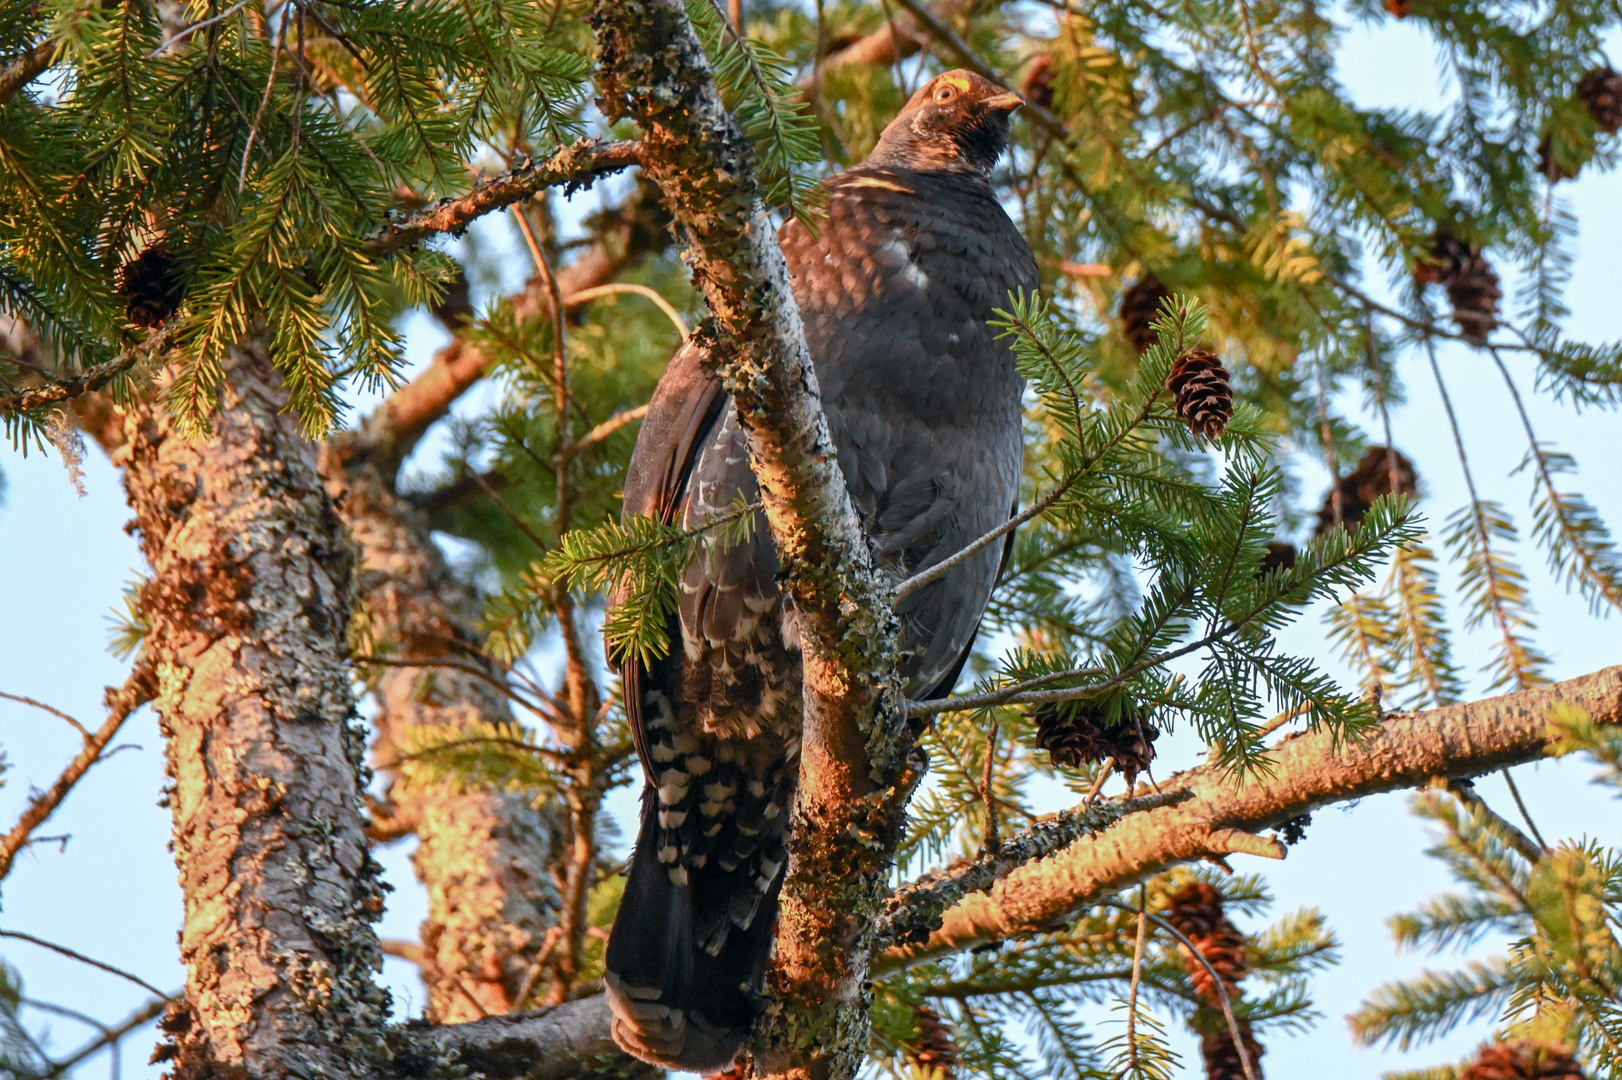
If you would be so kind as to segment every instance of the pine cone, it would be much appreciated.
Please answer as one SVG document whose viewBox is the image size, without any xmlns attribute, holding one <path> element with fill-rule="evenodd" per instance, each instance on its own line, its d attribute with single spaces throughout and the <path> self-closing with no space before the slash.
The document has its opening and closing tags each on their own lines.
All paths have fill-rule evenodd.
<svg viewBox="0 0 1622 1080">
<path fill-rule="evenodd" d="M 1166 919 L 1192 942 L 1204 960 L 1191 956 L 1184 957 L 1194 989 L 1214 1008 L 1221 1008 L 1221 998 L 1212 975 L 1213 968 L 1230 1000 L 1236 994 L 1238 984 L 1248 972 L 1245 937 L 1224 914 L 1222 893 L 1207 882 L 1194 881 L 1171 897 Z"/>
<path fill-rule="evenodd" d="M 1580 1066 L 1563 1048 L 1527 1042 L 1506 1043 L 1501 1042 L 1484 1046 L 1476 1058 L 1460 1075 L 1459 1080 L 1585 1080 Z"/>
<path fill-rule="evenodd" d="M 916 1011 L 918 1034 L 915 1039 L 904 1046 L 903 1051 L 908 1061 L 920 1071 L 936 1075 L 939 1080 L 953 1080 L 958 1060 L 958 1053 L 951 1026 L 936 1010 L 927 1006 L 919 1006 Z"/>
<path fill-rule="evenodd" d="M 1430 251 L 1415 262 L 1414 279 L 1418 287 L 1439 283 L 1446 288 L 1453 311 L 1454 320 L 1464 337 L 1481 343 L 1497 325 L 1496 313 L 1502 292 L 1497 274 L 1480 249 L 1455 238 L 1444 230 L 1437 233 L 1432 241 Z"/>
<path fill-rule="evenodd" d="M 1196 348 L 1185 353 L 1175 364 L 1167 382 L 1174 396 L 1176 415 L 1185 420 L 1196 434 L 1208 440 L 1214 440 L 1223 434 L 1233 413 L 1232 393 L 1229 374 L 1218 357 L 1208 351 Z"/>
<path fill-rule="evenodd" d="M 1411 12 L 1411 0 L 1386 0 L 1385 4 L 1386 8 L 1390 14 L 1399 19 L 1406 18 Z"/>
<path fill-rule="evenodd" d="M 1054 99 L 1053 83 L 1056 72 L 1054 59 L 1050 53 L 1039 53 L 1031 60 L 1021 87 L 1021 93 L 1027 102 L 1051 109 Z"/>
<path fill-rule="evenodd" d="M 1289 569 L 1294 567 L 1298 556 L 1297 548 L 1288 542 L 1274 541 L 1267 544 L 1267 554 L 1258 568 L 1256 577 L 1260 579 L 1276 569 Z"/>
<path fill-rule="evenodd" d="M 1157 335 L 1151 324 L 1158 317 L 1162 303 L 1172 295 L 1169 289 L 1153 274 L 1149 272 L 1124 293 L 1121 300 L 1120 313 L 1125 338 L 1140 356 L 1147 351 L 1157 342 Z"/>
<path fill-rule="evenodd" d="M 1086 763 L 1112 760 L 1130 788 L 1139 773 L 1146 770 L 1155 758 L 1153 744 L 1159 733 L 1141 709 L 1125 722 L 1107 724 L 1097 707 L 1071 704 L 1068 708 L 1060 705 L 1044 705 L 1032 714 L 1038 725 L 1037 745 L 1048 751 L 1053 765 L 1077 768 Z"/>
<path fill-rule="evenodd" d="M 1326 497 L 1319 512 L 1315 535 L 1321 536 L 1333 527 L 1335 522 L 1334 499 L 1339 492 L 1341 520 L 1348 532 L 1357 528 L 1372 505 L 1378 498 L 1394 491 L 1412 498 L 1417 494 L 1417 475 L 1411 461 L 1400 452 L 1377 445 L 1367 451 L 1353 472 L 1340 480 Z M 1393 460 L 1395 465 L 1395 487 L 1392 482 Z"/>
<path fill-rule="evenodd" d="M 129 322 L 142 328 L 153 329 L 162 325 L 176 313 L 184 297 L 184 284 L 176 258 L 166 246 L 160 243 L 149 247 L 120 267 L 117 277 L 117 292 L 127 298 L 126 317 Z"/>
<path fill-rule="evenodd" d="M 430 307 L 431 314 L 448 329 L 453 331 L 457 330 L 472 317 L 474 310 L 471 302 L 469 281 L 465 269 L 459 267 L 455 277 L 447 284 L 444 296 Z"/>
<path fill-rule="evenodd" d="M 1622 129 L 1622 74 L 1607 66 L 1587 72 L 1578 83 L 1577 94 L 1600 130 L 1607 134 L 1615 134 Z"/>
<path fill-rule="evenodd" d="M 1235 1045 L 1233 1034 L 1228 1028 L 1224 1018 L 1220 1030 L 1214 1029 L 1203 1034 L 1201 1040 L 1201 1054 L 1205 1067 L 1207 1080 L 1245 1080 L 1246 1074 Z M 1263 1080 L 1259 1061 L 1265 1051 L 1247 1021 L 1240 1019 L 1236 1026 L 1250 1061 L 1256 1080 Z"/>
</svg>

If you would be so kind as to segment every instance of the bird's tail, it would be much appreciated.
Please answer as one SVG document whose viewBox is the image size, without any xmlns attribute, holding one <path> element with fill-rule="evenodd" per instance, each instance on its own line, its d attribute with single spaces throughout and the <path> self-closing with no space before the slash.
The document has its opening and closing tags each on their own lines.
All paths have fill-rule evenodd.
<svg viewBox="0 0 1622 1080">
<path fill-rule="evenodd" d="M 713 954 L 704 947 L 704 927 L 724 918 L 734 891 L 753 887 L 745 875 L 713 865 L 688 869 L 684 885 L 672 880 L 671 867 L 658 859 L 658 802 L 653 788 L 644 790 L 640 830 L 623 897 L 607 948 L 605 988 L 614 1017 L 612 1032 L 617 1043 L 636 1058 L 668 1068 L 708 1073 L 724 1070 L 742 1049 L 755 1020 L 773 941 L 781 877 L 773 884 L 747 927 L 732 927 Z"/>
</svg>

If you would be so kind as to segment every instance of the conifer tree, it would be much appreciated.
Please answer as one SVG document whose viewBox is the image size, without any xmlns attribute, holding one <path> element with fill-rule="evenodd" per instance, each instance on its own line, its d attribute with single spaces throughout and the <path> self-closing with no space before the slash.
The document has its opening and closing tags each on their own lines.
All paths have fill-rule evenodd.
<svg viewBox="0 0 1622 1080">
<path fill-rule="evenodd" d="M 17 972 L 0 963 L 0 1071 L 55 1080 L 161 1015 L 159 1058 L 174 1078 L 648 1076 L 612 1044 L 598 983 L 624 855 L 604 800 L 638 778 L 636 750 L 601 652 L 661 654 L 681 569 L 701 551 L 746 540 L 762 507 L 781 550 L 825 553 L 784 566 L 814 664 L 806 775 L 768 1005 L 739 1076 L 1172 1077 L 1181 1068 L 1260 1080 L 1269 1037 L 1311 1025 L 1311 977 L 1337 954 L 1333 930 L 1310 909 L 1263 926 L 1265 881 L 1191 864 L 1285 854 L 1314 808 L 1408 786 L 1445 835 L 1436 851 L 1467 887 L 1393 923 L 1401 942 L 1443 948 L 1497 929 L 1517 936 L 1502 960 L 1379 989 L 1355 1020 L 1362 1039 L 1409 1045 L 1470 1020 L 1507 1050 L 1605 1075 L 1622 1066 L 1621 854 L 1595 839 L 1544 845 L 1482 802 L 1469 777 L 1576 751 L 1617 771 L 1622 668 L 1550 684 L 1555 638 L 1537 630 L 1522 538 L 1599 620 L 1622 608 L 1622 560 L 1572 458 L 1532 427 L 1523 393 L 1596 409 L 1618 404 L 1622 346 L 1570 339 L 1563 297 L 1577 231 L 1555 183 L 1614 163 L 1619 81 L 1600 45 L 1622 16 L 1597 2 L 1528 10 L 1426 0 L 1334 10 L 1292 0 L 1196 6 L 560 0 L 0 0 L 0 411 L 11 442 L 77 460 L 86 437 L 120 464 L 147 564 L 118 637 L 133 669 L 79 755 L 0 841 L 0 875 L 148 702 L 164 724 L 186 913 L 187 982 L 67 1056 L 37 1041 Z M 1013 544 L 966 679 L 951 698 L 909 703 L 896 692 L 893 605 L 926 582 L 876 570 L 838 473 L 775 245 L 774 222 L 819 219 L 821 178 L 864 157 L 913 87 L 960 66 L 1026 93 L 995 188 L 1041 261 L 1042 291 L 1003 299 L 995 324 L 1028 381 L 1026 476 Z M 619 494 L 639 419 L 670 355 L 702 334 L 775 487 L 687 530 L 620 515 Z M 1348 21 L 1399 18 L 1424 27 L 1460 92 L 1431 111 L 1360 107 L 1333 74 Z M 1515 490 L 1474 471 L 1434 346 L 1460 341 L 1515 403 L 1527 446 Z M 367 846 L 411 835 L 431 910 L 420 942 L 377 941 L 383 889 Z M 1388 415 L 1413 379 L 1437 383 L 1459 460 L 1414 462 L 1391 442 Z M 422 1022 L 393 1015 L 372 974 L 384 951 L 416 960 L 430 989 Z M 1156 737 L 1179 723 L 1211 747 L 1209 764 L 1169 778 L 1154 771 Z M 426 369 L 404 378 L 401 318 L 420 308 L 451 337 Z M 1330 605 L 1323 655 L 1288 656 L 1278 632 L 1316 603 Z M 477 242 L 498 224 L 529 271 L 516 294 L 486 296 L 502 255 Z M 1426 506 L 1421 475 L 1458 466 L 1470 492 L 1461 508 Z M 1491 634 L 1488 683 L 1471 684 L 1459 629 Z M 1336 402 L 1365 391 L 1385 430 L 1361 432 Z M 1044 814 L 1034 782 L 1049 776 L 1074 793 L 1074 808 Z M 1195 1030 L 1202 1060 L 1178 1065 L 1168 1031 Z M 474 565 L 451 566 L 434 535 L 469 542 Z M 356 390 L 386 388 L 366 417 L 345 412 Z M 601 209 L 582 217 L 565 196 L 595 185 Z M 1537 387 L 1517 386 L 1506 357 L 1536 362 Z M 1334 482 L 1321 504 L 1301 479 L 1325 465 Z M 1338 649 L 1361 684 L 1342 687 L 1327 671 Z M 440 459 L 404 467 L 432 430 Z M 1369 281 L 1402 282 L 1389 304 Z"/>
</svg>

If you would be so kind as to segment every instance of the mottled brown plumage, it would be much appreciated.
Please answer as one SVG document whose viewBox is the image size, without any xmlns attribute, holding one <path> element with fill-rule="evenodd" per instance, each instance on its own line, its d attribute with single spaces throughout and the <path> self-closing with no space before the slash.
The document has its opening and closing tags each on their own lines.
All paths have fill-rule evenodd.
<svg viewBox="0 0 1622 1080">
<path fill-rule="evenodd" d="M 985 324 L 1013 290 L 1037 287 L 1035 259 L 991 191 L 988 174 L 1006 146 L 1008 117 L 1020 98 L 975 75 L 960 71 L 942 75 L 915 94 L 865 163 L 829 180 L 827 215 L 816 235 L 793 221 L 780 234 L 841 469 L 880 566 L 900 579 L 947 557 L 1006 519 L 1017 497 L 1021 472 L 1021 382 L 1010 351 Z M 795 613 L 777 588 L 778 558 L 763 516 L 750 543 L 705 549 L 685 571 L 669 656 L 646 668 L 633 662 L 622 669 L 627 707 L 645 773 L 642 825 L 607 957 L 607 987 L 620 1045 L 645 1061 L 708 1072 L 729 1064 L 751 1026 L 770 948 L 798 772 L 801 690 Z M 758 493 L 736 408 L 702 362 L 714 341 L 696 334 L 662 378 L 641 431 L 625 485 L 625 511 L 692 528 Z M 915 699 L 949 691 L 966 657 L 1003 554 L 994 547 L 900 604 L 905 691 Z"/>
</svg>

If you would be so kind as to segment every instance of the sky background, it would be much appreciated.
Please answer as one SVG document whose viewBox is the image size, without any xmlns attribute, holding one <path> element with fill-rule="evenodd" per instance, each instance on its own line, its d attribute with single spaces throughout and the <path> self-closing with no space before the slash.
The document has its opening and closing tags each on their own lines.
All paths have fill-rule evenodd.
<svg viewBox="0 0 1622 1080">
<path fill-rule="evenodd" d="M 22 455 L 4 446 L 0 460 L 6 483 L 0 527 L 0 691 L 40 698 L 94 728 L 102 720 L 101 687 L 121 683 L 126 667 L 107 652 L 108 615 L 140 565 L 136 545 L 121 529 L 129 516 L 116 472 L 94 449 L 85 464 L 87 496 L 78 497 L 55 453 Z M 1313 983 L 1321 1021 L 1307 1034 L 1264 1036 L 1268 1075 L 1361 1080 L 1388 1070 L 1459 1059 L 1487 1034 L 1481 1026 L 1407 1053 L 1358 1048 L 1350 1040 L 1344 1018 L 1380 982 L 1460 959 L 1396 954 L 1384 921 L 1449 884 L 1440 865 L 1422 856 L 1429 836 L 1399 793 L 1317 813 L 1306 838 L 1282 863 L 1235 857 L 1236 869 L 1264 873 L 1276 897 L 1272 918 L 1306 905 L 1320 908 L 1342 943 L 1342 962 Z M 77 949 L 172 990 L 184 981 L 174 948 L 182 906 L 169 851 L 169 813 L 155 804 L 163 780 L 161 740 L 149 709 L 125 726 L 120 750 L 93 771 L 41 833 L 72 839 L 33 847 L 19 859 L 0 896 L 0 928 L 27 932 Z M 1512 475 L 1526 444 L 1505 388 L 1488 358 L 1450 344 L 1439 351 L 1442 372 L 1462 418 L 1476 484 L 1515 513 L 1524 537 L 1530 527 L 1528 477 Z M 1622 267 L 1622 177 L 1587 174 L 1559 189 L 1580 220 L 1577 267 L 1568 293 L 1571 335 L 1593 341 L 1622 337 L 1615 284 Z M 1428 108 L 1450 93 L 1427 37 L 1417 22 L 1385 21 L 1347 33 L 1340 75 L 1361 104 Z M 1392 417 L 1396 445 L 1416 461 L 1423 483 L 1421 510 L 1434 527 L 1468 499 L 1451 437 L 1422 353 L 1395 362 L 1409 399 Z M 1552 677 L 1569 678 L 1619 661 L 1619 622 L 1598 620 L 1547 575 L 1541 554 L 1524 542 L 1519 553 L 1538 607 L 1538 643 L 1553 658 Z M 1539 435 L 1576 456 L 1581 472 L 1571 481 L 1614 527 L 1622 524 L 1622 476 L 1616 469 L 1619 417 L 1527 396 Z M 1543 835 L 1620 841 L 1616 802 L 1589 782 L 1591 770 L 1579 761 L 1523 766 L 1515 774 Z M 27 998 L 75 1007 L 109 1023 L 129 1014 L 147 995 L 126 982 L 13 939 L 0 941 L 0 955 L 24 974 Z M 32 789 L 49 785 L 79 746 L 69 726 L 39 711 L 0 700 L 0 743 L 12 768 L 0 793 L 0 824 L 8 828 Z M 378 852 L 396 890 L 379 931 L 386 937 L 415 938 L 425 905 L 410 869 L 407 843 Z M 410 964 L 390 958 L 383 976 L 395 995 L 397 1019 L 420 1013 L 425 996 Z M 29 1017 L 58 1057 L 92 1033 L 77 1022 L 31 1010 Z M 1286 632 L 1282 643 L 1295 653 L 1329 659 L 1319 610 Z M 1197 763 L 1203 751 L 1185 731 L 1163 741 L 1158 776 Z M 121 1075 L 137 1080 L 158 1076 L 159 1068 L 145 1064 L 154 1036 L 142 1031 L 125 1041 Z M 420 366 L 444 338 L 436 323 L 418 315 L 408 320 L 410 360 Z M 1486 660 L 1488 641 L 1480 634 L 1462 636 L 1455 647 L 1472 673 Z M 1489 804 L 1513 811 L 1501 778 L 1479 785 Z M 1307 473 L 1302 499 L 1313 506 L 1328 486 L 1328 475 Z M 1536 381 L 1530 360 L 1509 364 L 1524 394 Z M 1336 405 L 1378 433 L 1378 422 L 1349 397 Z M 528 266 L 517 256 L 501 268 L 509 288 L 526 276 Z M 76 1075 L 109 1075 L 105 1054 Z M 624 788 L 616 804 L 628 811 L 632 793 Z M 1198 1058 L 1188 1055 L 1188 1076 L 1198 1075 Z"/>
</svg>

